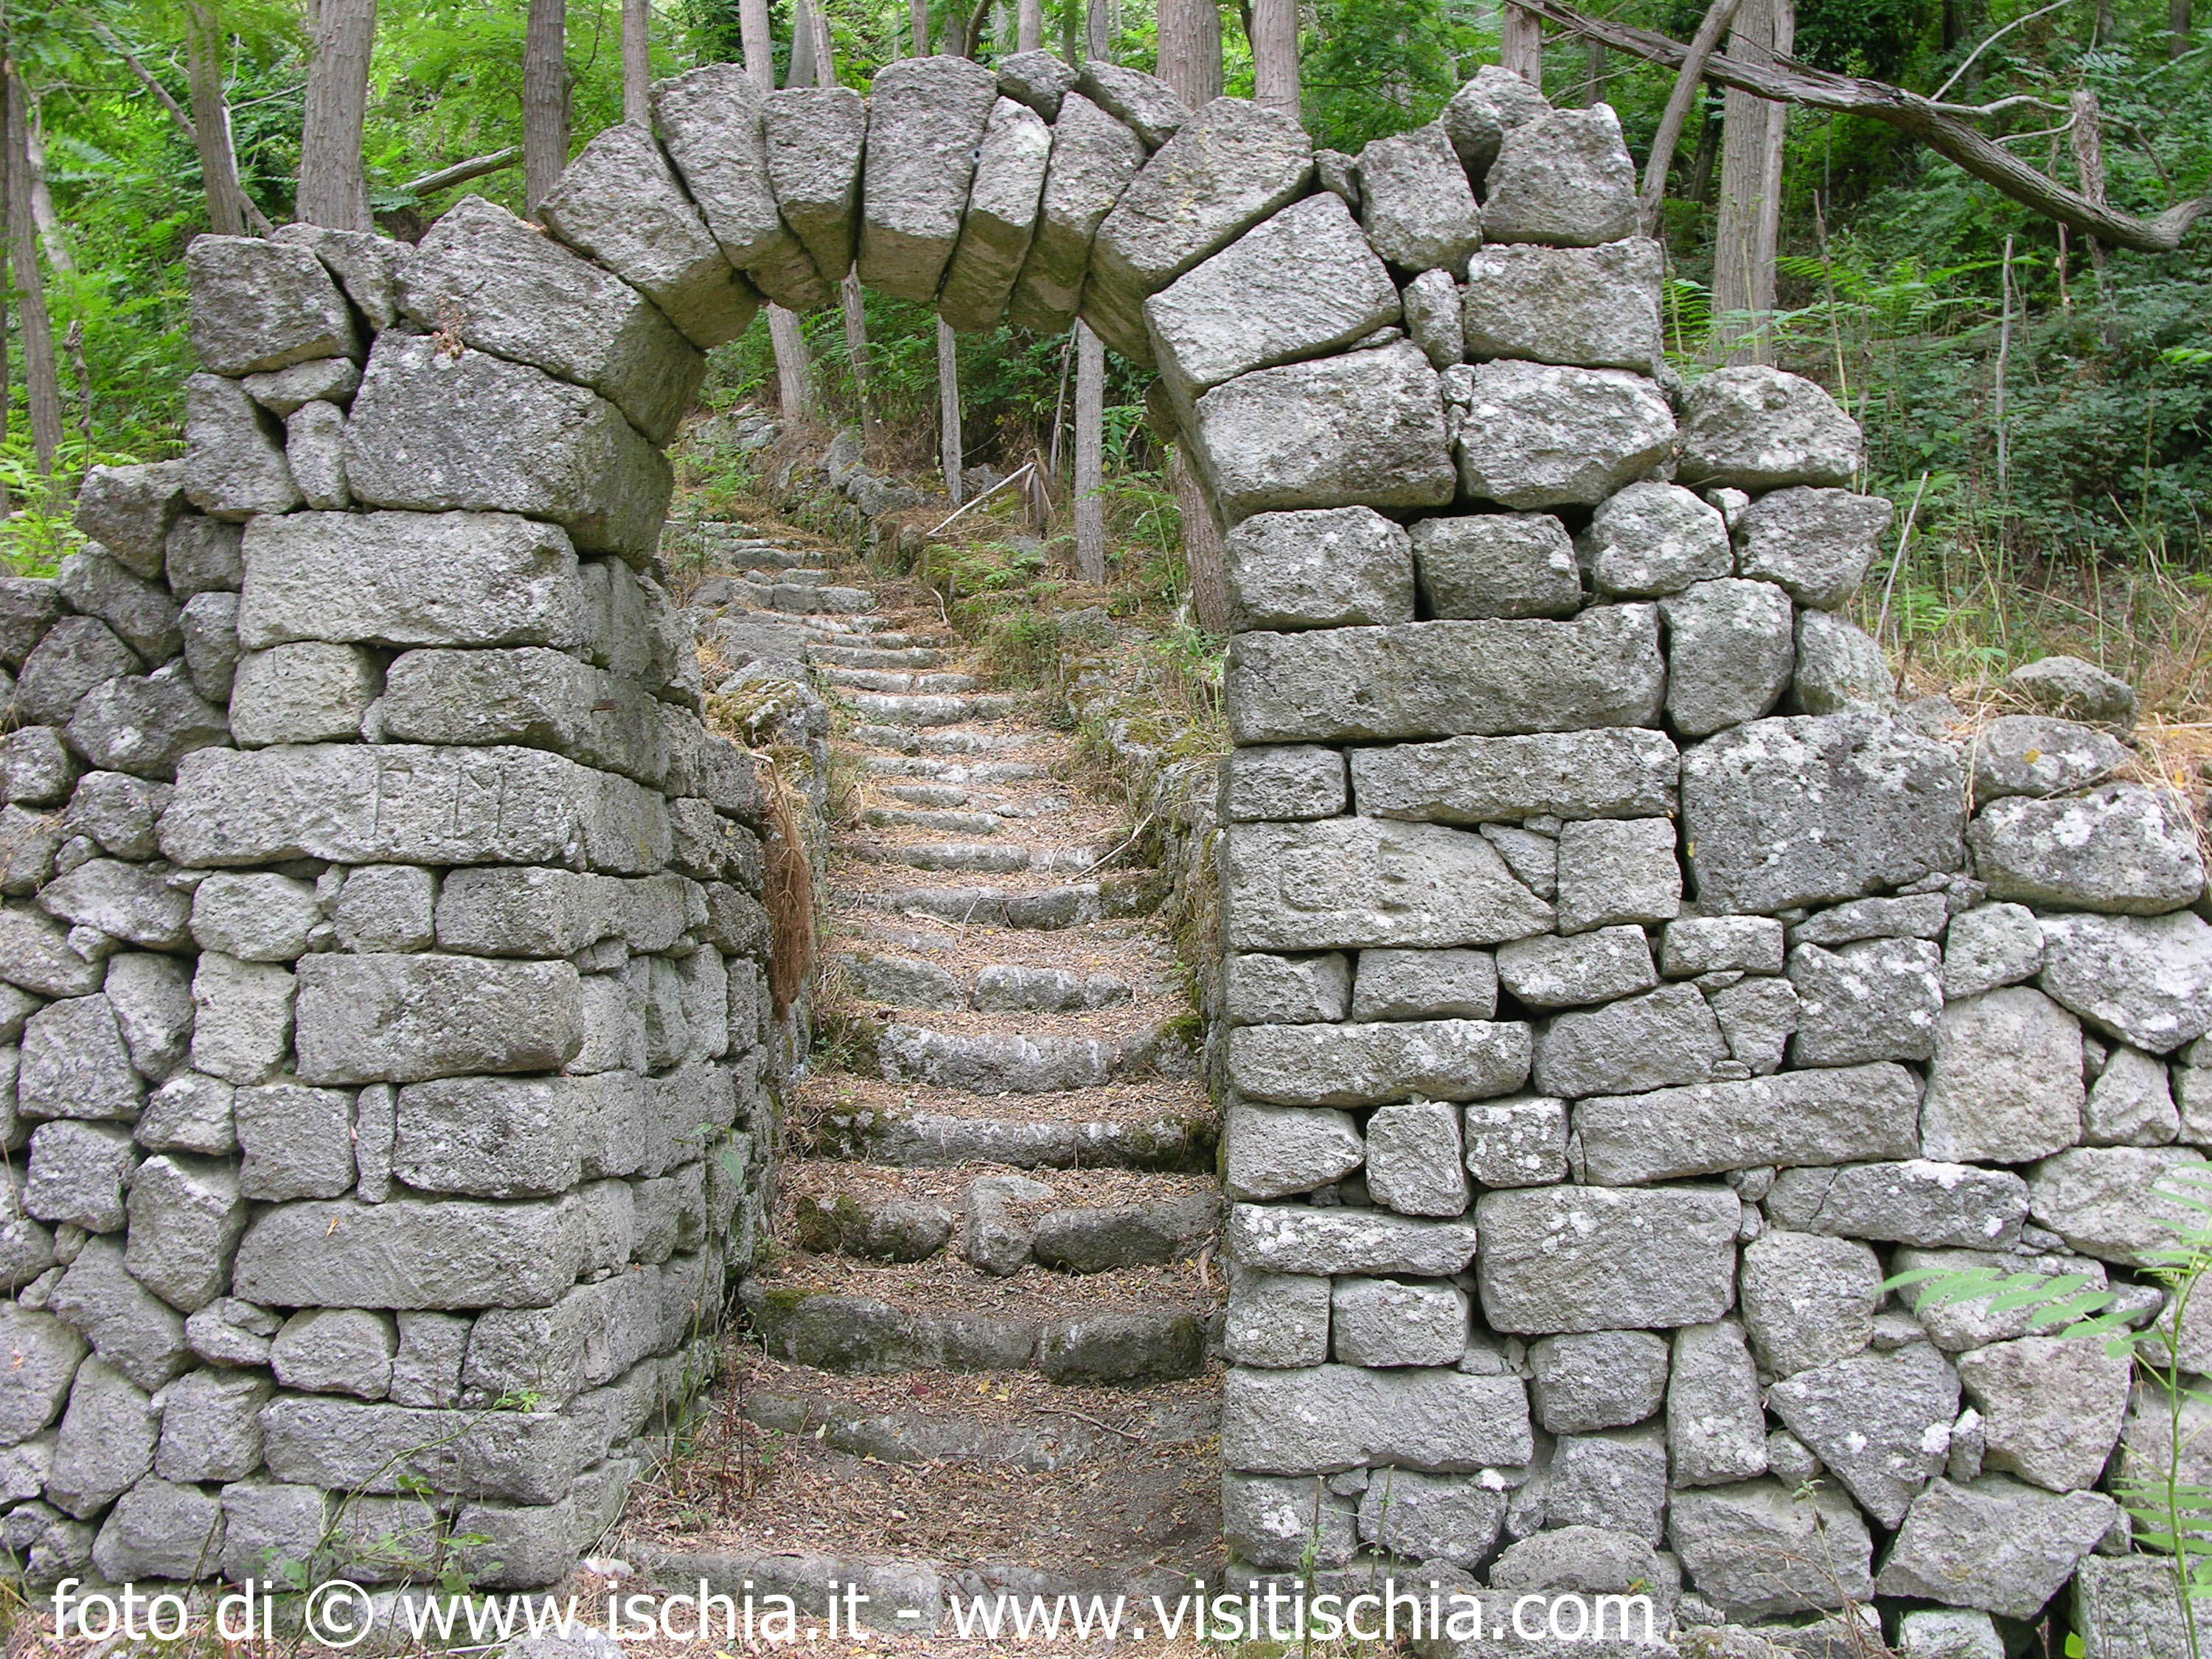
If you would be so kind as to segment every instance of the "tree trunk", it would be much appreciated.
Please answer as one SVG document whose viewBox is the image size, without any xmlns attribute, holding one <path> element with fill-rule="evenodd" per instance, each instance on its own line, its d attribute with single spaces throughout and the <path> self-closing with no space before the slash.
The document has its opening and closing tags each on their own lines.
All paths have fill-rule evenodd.
<svg viewBox="0 0 2212 1659">
<path fill-rule="evenodd" d="M 811 8 L 810 33 L 813 41 L 816 69 L 816 86 L 826 88 L 836 86 L 837 82 L 834 43 L 829 22 L 827 3 L 823 3 Z"/>
<path fill-rule="evenodd" d="M 1104 346 L 1088 325 L 1079 322 L 1074 419 L 1073 485 L 1076 564 L 1081 580 L 1103 585 L 1106 575 L 1106 545 L 1103 500 L 1102 496 L 1103 449 Z"/>
<path fill-rule="evenodd" d="M 58 221 L 49 185 L 39 107 L 33 100 L 27 131 L 27 151 L 32 213 L 48 264 L 58 272 L 75 272 L 76 264 L 65 229 Z"/>
<path fill-rule="evenodd" d="M 530 0 L 526 27 L 523 88 L 526 212 L 534 216 L 543 198 L 551 191 L 567 162 L 569 137 L 569 76 L 565 53 L 567 0 Z"/>
<path fill-rule="evenodd" d="M 768 0 L 738 0 L 741 44 L 747 76 L 763 91 L 774 91 L 776 83 Z"/>
<path fill-rule="evenodd" d="M 930 33 L 927 0 L 909 0 L 909 27 L 914 56 L 925 57 L 930 55 Z"/>
<path fill-rule="evenodd" d="M 623 0 L 622 30 L 623 118 L 626 123 L 650 126 L 649 90 L 651 82 L 650 46 L 651 0 Z"/>
<path fill-rule="evenodd" d="M 817 85 L 817 46 L 813 8 L 805 0 L 795 0 L 792 18 L 792 40 L 786 84 L 793 87 L 812 87 Z"/>
<path fill-rule="evenodd" d="M 367 190 L 362 152 L 368 84 L 376 25 L 376 0 L 320 0 L 315 15 L 313 56 L 307 80 L 295 210 L 301 221 L 335 228 L 366 232 L 373 228 Z"/>
<path fill-rule="evenodd" d="M 2189 50 L 2192 32 L 2192 0 L 2168 0 L 2169 59 L 2182 58 Z"/>
<path fill-rule="evenodd" d="M 1203 489 L 1179 441 L 1170 450 L 1167 480 L 1177 501 L 1182 525 L 1182 538 L 1194 617 L 1201 629 L 1214 635 L 1228 632 L 1228 607 L 1225 580 L 1225 551 L 1222 533 Z"/>
<path fill-rule="evenodd" d="M 48 313 L 30 198 L 25 92 L 11 54 L 5 65 L 4 144 L 7 181 L 6 228 L 15 286 L 19 298 L 27 401 L 37 464 L 40 473 L 51 478 L 63 433 L 63 416 L 56 348 Z"/>
<path fill-rule="evenodd" d="M 1018 0 L 1016 51 L 1024 52 L 1039 50 L 1042 47 L 1043 20 L 1042 0 Z"/>
<path fill-rule="evenodd" d="M 2077 171 L 2081 193 L 2093 202 L 2102 205 L 2106 200 L 2106 172 L 2102 155 L 2100 102 L 2095 92 L 2086 88 L 2075 90 L 2069 97 L 2069 112 L 2072 118 L 2069 139 Z M 2100 240 L 2090 235 L 2087 242 L 2103 317 L 2101 330 L 2109 344 L 2117 341 L 2116 326 L 2111 307 L 2112 295 L 2106 251 Z"/>
<path fill-rule="evenodd" d="M 1222 43 L 1219 13 L 1215 0 L 1160 0 L 1158 15 L 1158 74 L 1191 110 L 1195 111 L 1222 94 Z"/>
<path fill-rule="evenodd" d="M 1540 90 L 1542 87 L 1542 37 L 1540 20 L 1533 14 L 1509 3 L 1502 7 L 1500 15 L 1501 66 L 1520 75 Z"/>
<path fill-rule="evenodd" d="M 1763 361 L 1765 351 L 1764 321 L 1773 308 L 1782 149 L 1788 112 L 1783 106 L 1731 88 L 1725 94 L 1712 288 L 1713 328 L 1711 350 L 1717 360 L 1734 363 Z M 1730 35 L 1728 55 L 1737 62 L 1766 65 L 1790 51 L 1794 33 L 1794 0 L 1743 0 Z"/>
<path fill-rule="evenodd" d="M 1086 27 L 1085 53 L 1087 58 L 1103 62 L 1112 62 L 1112 27 L 1108 0 L 1088 0 L 1085 14 Z"/>
<path fill-rule="evenodd" d="M 939 458 L 948 495 L 954 506 L 962 505 L 964 496 L 962 476 L 963 453 L 960 390 L 958 382 L 957 334 L 941 318 L 936 325 L 940 435 Z"/>
<path fill-rule="evenodd" d="M 873 457 L 880 448 L 879 425 L 870 391 L 870 352 L 864 305 L 864 293 L 856 274 L 848 270 L 842 280 L 840 289 L 843 325 L 856 400 L 861 418 L 864 453 Z"/>
<path fill-rule="evenodd" d="M 1606 76 L 1607 52 L 1602 44 L 1595 40 L 1586 41 L 1586 75 L 1579 101 L 1582 107 L 1594 107 L 1602 102 Z"/>
<path fill-rule="evenodd" d="M 188 0 L 186 13 L 187 64 L 195 137 L 209 205 L 210 227 L 216 235 L 245 234 L 246 218 L 243 193 L 238 182 L 228 109 L 222 84 L 222 34 L 210 6 L 203 0 Z"/>
<path fill-rule="evenodd" d="M 6 281 L 0 280 L 0 447 L 4 447 L 9 436 L 11 398 L 6 394 L 10 383 L 9 309 Z M 13 201 L 4 151 L 5 120 L 7 97 L 5 77 L 0 76 L 0 239 L 4 237 Z M 0 483 L 0 515 L 11 510 L 11 495 L 4 483 Z M 4 17 L 0 17 L 0 48 L 4 48 L 7 30 Z M 0 278 L 5 276 L 5 255 L 0 255 Z"/>
<path fill-rule="evenodd" d="M 1255 64 L 1255 98 L 1257 102 L 1297 118 L 1300 118 L 1299 24 L 1297 0 L 1253 0 L 1248 32 Z"/>
</svg>

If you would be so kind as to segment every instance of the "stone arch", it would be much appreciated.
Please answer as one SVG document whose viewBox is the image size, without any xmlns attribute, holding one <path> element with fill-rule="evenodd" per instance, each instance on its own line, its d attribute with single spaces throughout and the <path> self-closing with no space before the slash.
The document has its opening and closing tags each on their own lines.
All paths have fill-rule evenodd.
<svg viewBox="0 0 2212 1659">
<path fill-rule="evenodd" d="M 572 162 L 534 227 L 471 198 L 412 247 L 313 227 L 195 242 L 186 456 L 88 479 L 79 520 L 95 541 L 54 583 L 0 582 L 0 659 L 20 672 L 4 770 L 31 848 L 0 939 L 20 1048 L 9 1145 L 31 1144 L 10 1221 L 1 1431 L 33 1449 L 6 1535 L 44 1573 L 237 1574 L 313 1547 L 351 1490 L 404 1529 L 410 1460 L 519 1588 L 557 1578 L 685 1368 L 691 1325 L 748 1250 L 794 1029 L 763 1004 L 759 792 L 737 750 L 704 728 L 696 663 L 655 567 L 672 437 L 713 346 L 742 333 L 761 301 L 813 307 L 846 269 L 962 326 L 1090 325 L 1160 377 L 1228 538 L 1232 624 L 1221 807 L 1232 1302 L 1223 1450 L 1227 1531 L 1255 1565 L 1373 1543 L 1442 1559 L 1508 1508 L 1468 1472 L 1530 1462 L 1534 1425 L 1585 1441 L 1553 1470 L 1553 1512 L 1668 1535 L 1709 1601 L 1756 1617 L 1768 1556 L 1803 1529 L 1769 1465 L 1748 1338 L 1771 1371 L 1826 1339 L 1776 1314 L 1801 1279 L 1850 1279 L 1871 1249 L 2018 1238 L 2023 1218 L 2120 1268 L 2148 1249 L 2124 1220 L 2177 1149 L 2094 1144 L 2063 1062 L 2088 1024 L 2155 1071 L 2212 1025 L 2212 945 L 2195 842 L 2081 729 L 2003 732 L 1972 753 L 1899 715 L 1875 646 L 1841 616 L 1889 515 L 1863 495 L 1858 428 L 1809 381 L 1756 368 L 1677 385 L 1660 359 L 1659 270 L 1611 110 L 1554 111 L 1516 77 L 1485 70 L 1431 126 L 1334 157 L 1283 116 L 1228 98 L 1189 112 L 1149 76 L 1024 53 L 994 71 L 947 57 L 890 64 L 872 89 L 759 89 L 723 64 L 656 87 L 653 129 L 611 128 Z M 1868 1514 L 1901 1533 L 1884 1591 L 1946 1595 L 1945 1539 L 2050 1526 L 2091 1547 L 2108 1499 L 1949 1487 L 1916 1418 L 1896 1463 L 1852 1401 L 1946 1397 L 1948 1337 L 1873 1348 L 1796 1366 L 1862 1365 L 1864 1388 L 1798 1387 L 1783 1419 L 1840 1480 L 1823 1513 L 1850 1559 L 1801 1589 L 1873 1593 Z M 1576 1364 L 1650 1379 L 1668 1346 L 1688 1430 L 1670 1452 Z M 2058 670 L 2050 695 L 2073 713 L 2117 720 L 2109 686 Z M 1395 1521 L 1359 1497 L 1369 1468 L 1414 1472 Z M 1957 1594 L 1999 1612 L 2058 1587 L 2015 1577 Z M 2024 1044 L 2058 1070 L 1986 1085 Z M 1535 1419 L 1508 1345 L 1537 1346 Z M 1364 1207 L 1309 1202 L 1358 1170 Z"/>
</svg>

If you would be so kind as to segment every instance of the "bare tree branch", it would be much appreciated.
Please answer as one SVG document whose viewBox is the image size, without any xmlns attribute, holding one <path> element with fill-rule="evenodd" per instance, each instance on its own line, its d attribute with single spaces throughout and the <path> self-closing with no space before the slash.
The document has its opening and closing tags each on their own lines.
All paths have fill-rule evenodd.
<svg viewBox="0 0 2212 1659">
<path fill-rule="evenodd" d="M 409 195 L 423 197 L 511 167 L 522 155 L 520 148 L 512 146 L 483 155 L 471 158 L 419 176 L 400 186 Z"/>
<path fill-rule="evenodd" d="M 97 19 L 85 18 L 94 33 L 118 55 L 129 70 L 166 110 L 182 137 L 198 150 L 200 140 L 197 125 L 178 100 L 112 31 Z M 240 191 L 239 205 L 258 234 L 270 235 L 274 227 L 255 203 Z"/>
<path fill-rule="evenodd" d="M 1640 205 L 1644 234 L 1651 235 L 1658 225 L 1669 168 L 1683 127 L 1703 78 L 1705 64 L 1735 15 L 1741 0 L 1712 0 L 1690 45 L 1659 124 L 1647 161 Z"/>
<path fill-rule="evenodd" d="M 1974 47 L 1933 95 L 1938 102 L 1966 73 L 1983 52 L 2008 33 L 2070 3 L 2070 0 L 2053 0 L 2051 3 L 2012 21 L 1996 29 Z"/>
<path fill-rule="evenodd" d="M 2160 253 L 2175 252 L 2196 222 L 2212 210 L 2212 198 L 2200 197 L 2179 203 L 2152 220 L 2118 210 L 2057 183 L 1918 94 L 1871 79 L 1837 75 L 1791 60 L 1754 68 L 1720 54 L 1706 65 L 1705 78 L 1769 100 L 1861 115 L 1900 129 L 2009 198 L 2077 231 L 2137 252 Z M 1516 0 L 1524 8 L 1566 29 L 1658 64 L 1680 68 L 1689 49 L 1673 39 L 1612 21 L 1590 17 L 1559 0 Z"/>
</svg>

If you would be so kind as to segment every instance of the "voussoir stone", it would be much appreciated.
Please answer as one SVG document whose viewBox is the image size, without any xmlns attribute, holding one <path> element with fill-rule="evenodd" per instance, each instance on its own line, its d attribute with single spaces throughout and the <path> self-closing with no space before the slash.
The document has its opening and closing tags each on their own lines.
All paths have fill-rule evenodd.
<svg viewBox="0 0 2212 1659">
<path fill-rule="evenodd" d="M 865 284 L 896 297 L 927 302 L 933 298 L 957 241 L 976 162 L 998 96 L 995 75 L 958 56 L 936 56 L 898 61 L 878 73 L 871 89 L 868 140 L 864 158 L 857 269 Z"/>
<path fill-rule="evenodd" d="M 1088 272 L 1092 243 L 1099 225 L 1145 161 L 1145 146 L 1134 132 L 1079 92 L 1070 92 L 1060 101 L 1035 233 L 1012 297 L 1011 317 L 1017 325 L 1042 332 L 1063 331 L 1075 318 Z"/>
<path fill-rule="evenodd" d="M 801 242 L 781 218 L 774 196 L 764 133 L 765 93 L 741 64 L 717 63 L 655 83 L 651 89 L 653 124 L 689 193 L 730 264 L 744 272 L 770 300 L 797 311 L 826 302 L 830 289 Z M 963 174 L 959 186 L 964 198 L 967 178 Z"/>
<path fill-rule="evenodd" d="M 1665 685 L 1656 609 L 1648 605 L 1595 606 L 1569 622 L 1539 619 L 1444 620 L 1371 628 L 1241 635 L 1232 641 L 1223 696 L 1237 743 L 1413 738 L 1653 726 L 1656 721 Z"/>
<path fill-rule="evenodd" d="M 406 315 L 425 329 L 444 331 L 479 350 L 535 367 L 592 389 L 614 404 L 653 443 L 666 443 L 687 409 L 705 372 L 705 359 L 643 293 L 489 202 L 471 195 L 443 214 L 400 270 L 400 301 Z"/>
<path fill-rule="evenodd" d="M 1553 912 L 1513 877 L 1498 852 L 1480 835 L 1436 825 L 1397 823 L 1357 817 L 1303 823 L 1236 823 L 1224 833 L 1223 896 L 1225 936 L 1231 951 L 1258 951 L 1484 945 L 1547 932 Z"/>
<path fill-rule="evenodd" d="M 805 246 L 818 273 L 828 282 L 838 282 L 854 267 L 861 169 L 868 121 L 866 100 L 850 88 L 793 86 L 770 94 L 763 102 L 763 133 L 769 177 L 781 218 Z"/>
<path fill-rule="evenodd" d="M 1637 1095 L 1592 1097 L 1577 1105 L 1575 1120 L 1590 1180 L 1613 1184 L 1676 1179 L 1758 1165 L 1815 1165 L 1913 1157 L 1918 1153 L 1918 1087 L 1904 1066 L 1884 1062 L 1863 1066 L 1818 1068 L 1744 1080 L 1705 1083 Z"/>
<path fill-rule="evenodd" d="M 1777 583 L 1801 605 L 1821 610 L 1834 610 L 1857 590 L 1874 556 L 1877 539 L 1887 531 L 1894 515 L 1894 506 L 1887 498 L 1856 495 L 1840 489 L 1793 486 L 1771 490 L 1748 507 L 1734 526 L 1739 574 Z"/>
<path fill-rule="evenodd" d="M 730 265 L 647 125 L 626 121 L 605 129 L 569 163 L 538 208 L 538 216 L 561 240 L 598 260 L 647 295 L 692 344 L 704 350 L 742 336 L 758 310 L 759 296 Z"/>
<path fill-rule="evenodd" d="M 1251 370 L 1334 352 L 1401 318 L 1401 299 L 1389 272 L 1340 199 L 1324 191 L 1286 207 L 1146 301 L 1143 312 L 1161 374 L 1184 400 Z"/>
<path fill-rule="evenodd" d="M 1820 386 L 1802 377 L 1764 365 L 1744 365 L 1718 369 L 1697 382 L 1685 397 L 1678 476 L 1686 483 L 1763 491 L 1794 485 L 1846 485 L 1863 461 L 1864 443 L 1860 428 Z"/>
<path fill-rule="evenodd" d="M 1811 902 L 1848 899 L 1959 866 L 1963 858 L 1964 779 L 1955 752 L 1875 715 L 1854 714 L 1757 720 L 1733 727 L 1685 751 L 1682 761 L 1682 808 L 1690 867 L 1708 909 L 1766 912 Z"/>
<path fill-rule="evenodd" d="M 960 234 L 939 299 L 939 315 L 953 328 L 973 331 L 994 327 L 1001 318 L 1033 237 L 1053 139 L 1048 125 L 1027 106 L 1002 96 L 996 102 L 977 155 L 976 170 Z"/>
<path fill-rule="evenodd" d="M 1652 380 L 1618 368 L 1588 368 L 1501 360 L 1454 369 L 1445 392 L 1463 386 L 1468 412 L 1457 438 L 1459 483 L 1466 493 L 1521 510 L 1595 503 L 1648 472 L 1664 459 L 1674 438 L 1674 418 Z"/>
<path fill-rule="evenodd" d="M 1533 1334 L 1709 1323 L 1723 1316 L 1735 1299 L 1735 1239 L 1742 1209 L 1735 1194 L 1726 1188 L 1683 1188 L 1626 1190 L 1595 1187 L 1565 1187 L 1488 1192 L 1477 1201 L 1476 1216 L 1483 1241 L 1476 1271 L 1485 1319 L 1494 1331 Z"/>
<path fill-rule="evenodd" d="M 1136 132 L 1148 150 L 1159 149 L 1188 121 L 1189 112 L 1182 100 L 1165 81 L 1138 70 L 1097 58 L 1090 58 L 1076 71 L 1075 86 L 1081 93 Z"/>
<path fill-rule="evenodd" d="M 1967 834 L 1978 874 L 1995 897 L 2036 905 L 2138 915 L 2158 915 L 2194 902 L 2204 891 L 2205 871 L 2194 823 L 2167 791 L 2137 784 L 2104 785 L 2078 797 L 2048 800 L 2017 796 L 1995 801 L 1978 813 Z"/>
<path fill-rule="evenodd" d="M 1031 50 L 1000 58 L 996 64 L 1000 94 L 1025 104 L 1048 122 L 1058 120 L 1063 100 L 1076 83 L 1076 70 L 1048 50 Z"/>
<path fill-rule="evenodd" d="M 1227 1064 L 1232 1085 L 1251 1099 L 1286 1105 L 1371 1105 L 1395 1100 L 1465 1100 L 1505 1094 L 1528 1079 L 1530 1035 L 1525 1023 L 1448 1019 L 1354 1024 L 1253 1025 L 1230 1033 Z"/>
<path fill-rule="evenodd" d="M 1462 314 L 1465 353 L 1472 360 L 1498 358 L 1573 366 L 1650 371 L 1661 352 L 1660 307 L 1662 259 L 1656 242 L 1638 236 L 1584 249 L 1493 243 L 1474 253 L 1468 264 Z"/>
<path fill-rule="evenodd" d="M 1384 348 L 1252 371 L 1213 387 L 1196 399 L 1193 452 L 1227 520 L 1233 524 L 1259 511 L 1361 504 L 1389 509 L 1439 506 L 1450 501 L 1455 483 L 1437 374 L 1418 347 L 1401 342 Z"/>
<path fill-rule="evenodd" d="M 347 472 L 355 498 L 368 506 L 442 511 L 524 513 L 562 524 L 580 549 L 613 551 L 638 564 L 650 557 L 673 483 L 668 462 L 614 405 L 586 388 L 561 381 L 535 368 L 465 349 L 453 356 L 433 337 L 394 333 L 380 336 L 347 427 Z"/>
<path fill-rule="evenodd" d="M 1382 1463 L 1431 1473 L 1467 1473 L 1522 1465 L 1534 1455 L 1523 1384 L 1516 1376 L 1474 1376 L 1449 1369 L 1375 1370 L 1332 1364 L 1297 1370 L 1232 1367 L 1224 1382 L 1221 1455 L 1228 1468 L 1249 1472 L 1311 1476 Z"/>
</svg>

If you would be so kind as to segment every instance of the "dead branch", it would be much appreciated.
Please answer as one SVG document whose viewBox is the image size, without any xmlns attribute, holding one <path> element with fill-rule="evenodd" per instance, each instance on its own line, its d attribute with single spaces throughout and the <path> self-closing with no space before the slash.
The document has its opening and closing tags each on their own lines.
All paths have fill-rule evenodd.
<svg viewBox="0 0 2212 1659">
<path fill-rule="evenodd" d="M 522 155 L 520 147 L 511 147 L 470 159 L 422 175 L 400 186 L 409 195 L 422 196 L 447 189 L 512 166 Z"/>
<path fill-rule="evenodd" d="M 2174 252 L 2197 221 L 2212 210 L 2212 198 L 2200 197 L 2179 203 L 2153 220 L 2118 210 L 2055 181 L 1923 97 L 1879 81 L 1826 72 L 1790 59 L 1778 59 L 1771 67 L 1744 64 L 1719 53 L 1705 64 L 1705 79 L 1772 101 L 1861 115 L 1899 128 L 2008 197 L 2075 231 L 2141 252 Z M 1525 9 L 1564 28 L 1655 64 L 1679 69 L 1690 48 L 1668 37 L 1610 20 L 1590 17 L 1559 0 L 1516 0 Z"/>
</svg>

